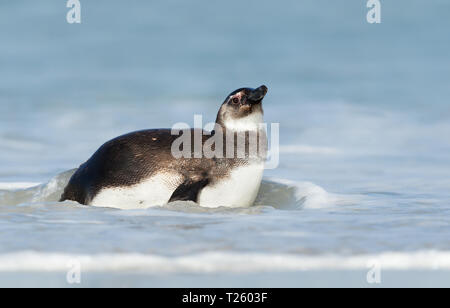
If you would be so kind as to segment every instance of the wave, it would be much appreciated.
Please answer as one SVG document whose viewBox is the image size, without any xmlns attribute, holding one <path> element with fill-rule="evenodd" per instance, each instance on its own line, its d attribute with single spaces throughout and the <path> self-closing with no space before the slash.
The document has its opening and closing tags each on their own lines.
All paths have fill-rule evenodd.
<svg viewBox="0 0 450 308">
<path fill-rule="evenodd" d="M 262 183 L 259 193 L 255 202 L 255 206 L 260 209 L 268 206 L 274 208 L 291 210 L 308 208 L 313 209 L 331 207 L 337 205 L 352 203 L 354 202 L 355 197 L 345 196 L 329 193 L 321 187 L 313 183 L 307 182 L 299 182 L 275 178 L 265 178 Z M 58 202 L 62 193 L 70 178 L 77 169 L 73 169 L 62 173 L 54 177 L 47 183 L 40 185 L 32 186 L 34 183 L 4 183 L 0 185 L 0 206 L 5 205 L 33 204 L 37 203 Z M 199 211 L 200 206 L 195 209 L 195 205 L 191 202 L 176 202 L 175 204 L 165 205 L 164 208 L 171 209 Z M 205 209 L 206 212 L 215 212 L 218 210 L 210 209 Z M 245 211 L 253 211 L 256 209 L 252 208 Z M 227 210 L 220 207 L 218 211 Z"/>
<path fill-rule="evenodd" d="M 114 272 L 133 271 L 147 273 L 244 273 L 324 270 L 358 270 L 372 268 L 377 265 L 383 270 L 450 270 L 450 251 L 387 252 L 379 254 L 348 256 L 329 255 L 313 256 L 303 256 L 284 254 L 243 253 L 202 253 L 188 256 L 172 257 L 132 253 L 87 255 L 81 254 L 47 253 L 27 251 L 0 255 L 0 272 L 52 272 L 67 271 L 75 262 L 81 266 L 82 271 L 93 272 Z"/>
<path fill-rule="evenodd" d="M 31 183 L 3 183 L 0 187 L 0 205 L 16 205 L 28 203 L 35 203 L 56 202 L 60 199 L 61 195 L 71 176 L 72 176 L 76 169 L 74 169 L 61 173 L 53 178 L 47 183 L 30 187 Z"/>
<path fill-rule="evenodd" d="M 12 190 L 25 189 L 38 186 L 40 185 L 40 183 L 30 182 L 16 182 L 4 183 L 0 182 L 0 191 L 5 190 Z"/>
<path fill-rule="evenodd" d="M 257 205 L 275 205 L 276 208 L 287 209 L 316 209 L 332 207 L 338 205 L 353 204 L 358 200 L 358 196 L 347 196 L 329 193 L 321 187 L 311 182 L 300 182 L 277 178 L 266 178 L 263 182 L 257 199 L 255 203 Z"/>
</svg>

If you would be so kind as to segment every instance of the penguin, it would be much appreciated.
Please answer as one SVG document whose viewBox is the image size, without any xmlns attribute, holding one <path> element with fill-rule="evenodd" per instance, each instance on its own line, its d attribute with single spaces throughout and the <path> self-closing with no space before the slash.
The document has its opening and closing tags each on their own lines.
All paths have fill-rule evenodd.
<svg viewBox="0 0 450 308">
<path fill-rule="evenodd" d="M 203 207 L 249 207 L 255 202 L 261 184 L 267 152 L 267 137 L 263 122 L 263 111 L 262 102 L 268 91 L 267 87 L 263 85 L 257 88 L 240 88 L 230 93 L 220 107 L 213 130 L 187 129 L 181 131 L 184 138 L 194 139 L 194 144 L 179 144 L 181 137 L 174 133 L 174 129 L 152 129 L 133 132 L 108 141 L 97 150 L 89 160 L 80 166 L 70 179 L 61 197 L 60 202 L 68 200 L 91 206 L 125 209 L 139 209 L 163 205 L 176 201 L 192 201 Z M 195 137 L 200 135 L 200 147 L 195 145 Z M 179 150 L 188 155 L 174 155 L 174 149 Z M 209 155 L 203 154 L 203 149 L 209 149 Z"/>
</svg>

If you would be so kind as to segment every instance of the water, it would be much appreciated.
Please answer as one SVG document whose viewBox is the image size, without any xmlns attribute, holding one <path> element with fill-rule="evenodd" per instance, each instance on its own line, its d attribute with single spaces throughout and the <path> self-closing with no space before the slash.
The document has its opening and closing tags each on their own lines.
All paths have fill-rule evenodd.
<svg viewBox="0 0 450 308">
<path fill-rule="evenodd" d="M 44 284 L 64 286 L 68 259 L 79 259 L 85 274 L 83 284 L 96 286 L 109 285 L 158 285 L 158 276 L 167 279 L 159 285 L 218 285 L 261 286 L 262 276 L 289 286 L 305 285 L 309 278 L 296 272 L 317 271 L 322 281 L 334 281 L 332 271 L 361 271 L 359 283 L 364 285 L 368 260 L 378 260 L 384 270 L 450 270 L 450 235 L 450 112 L 449 1 L 383 1 L 381 25 L 368 25 L 365 20 L 365 1 L 290 1 L 226 2 L 138 1 L 132 2 L 82 1 L 82 25 L 70 25 L 65 22 L 66 7 L 61 1 L 36 1 L 0 2 L 0 285 Z M 280 123 L 281 153 L 279 168 L 266 171 L 264 183 L 255 206 L 249 209 L 203 209 L 191 203 L 178 203 L 150 209 L 127 211 L 56 202 L 71 172 L 107 140 L 132 130 L 171 126 L 178 121 L 193 123 L 193 114 L 202 114 L 205 121 L 214 121 L 219 104 L 230 91 L 243 86 L 255 87 L 266 83 L 271 91 L 265 100 L 266 121 Z M 412 280 L 396 273 L 398 284 Z M 450 285 L 445 276 L 434 283 Z M 109 282 L 98 277 L 122 277 Z"/>
</svg>

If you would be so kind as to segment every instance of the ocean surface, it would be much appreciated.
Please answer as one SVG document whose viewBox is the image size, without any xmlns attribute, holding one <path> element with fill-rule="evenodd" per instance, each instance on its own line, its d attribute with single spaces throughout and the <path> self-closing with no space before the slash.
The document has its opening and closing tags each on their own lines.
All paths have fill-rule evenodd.
<svg viewBox="0 0 450 308">
<path fill-rule="evenodd" d="M 370 286 L 365 276 L 375 265 L 383 274 L 380 286 L 416 284 L 450 286 L 450 9 L 450 1 L 382 1 L 382 24 L 367 24 L 366 1 L 327 1 L 323 0 L 285 1 L 130 1 L 82 0 L 82 24 L 67 24 L 65 1 L 14 1 L 0 1 L 0 286 L 71 286 L 65 278 L 74 260 L 81 266 L 81 286 L 303 286 L 344 285 Z M 255 206 L 247 209 L 204 209 L 193 203 L 181 202 L 143 210 L 123 210 L 87 207 L 71 202 L 57 203 L 70 174 L 107 140 L 128 132 L 148 128 L 169 127 L 178 122 L 193 124 L 194 114 L 203 115 L 204 123 L 214 121 L 219 106 L 230 91 L 245 86 L 256 87 L 265 83 L 270 89 L 264 103 L 266 122 L 280 124 L 280 165 L 267 172 Z"/>
</svg>

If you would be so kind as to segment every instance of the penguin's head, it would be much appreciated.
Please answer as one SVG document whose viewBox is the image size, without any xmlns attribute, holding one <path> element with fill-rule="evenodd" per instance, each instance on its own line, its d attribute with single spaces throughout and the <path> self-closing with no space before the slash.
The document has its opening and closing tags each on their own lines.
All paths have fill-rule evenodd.
<svg viewBox="0 0 450 308">
<path fill-rule="evenodd" d="M 263 85 L 255 89 L 251 88 L 241 88 L 232 92 L 225 100 L 219 111 L 216 122 L 226 129 L 231 130 L 241 131 L 258 130 L 259 124 L 263 122 L 263 113 L 262 102 L 269 89 L 264 85 Z"/>
</svg>

